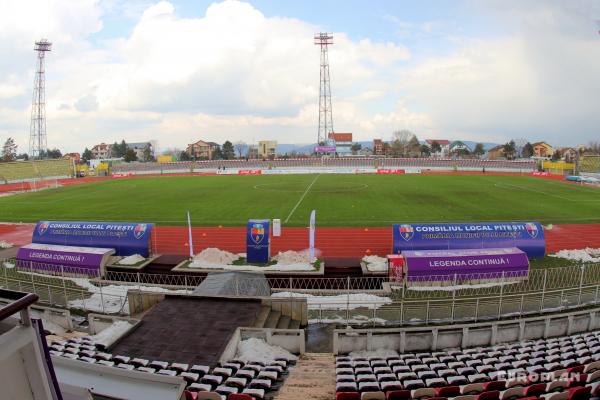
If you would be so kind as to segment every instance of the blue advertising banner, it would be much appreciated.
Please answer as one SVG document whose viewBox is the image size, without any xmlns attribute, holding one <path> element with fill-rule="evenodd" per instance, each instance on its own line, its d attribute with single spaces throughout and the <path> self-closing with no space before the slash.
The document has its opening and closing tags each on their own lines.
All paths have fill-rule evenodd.
<svg viewBox="0 0 600 400">
<path fill-rule="evenodd" d="M 525 252 L 529 258 L 542 258 L 545 254 L 545 242 L 543 228 L 538 222 L 500 222 L 496 223 L 458 223 L 424 224 L 393 224 L 393 252 L 397 254 L 407 250 L 436 250 L 469 249 L 502 248 L 515 247 Z"/>
<path fill-rule="evenodd" d="M 252 263 L 268 263 L 270 258 L 270 243 L 269 230 L 270 220 L 249 220 L 247 224 L 247 262 Z"/>
<path fill-rule="evenodd" d="M 116 256 L 126 256 L 137 254 L 147 258 L 150 254 L 150 238 L 154 224 L 140 223 L 102 222 L 41 221 L 36 224 L 32 237 L 32 243 L 47 244 L 69 246 L 75 246 L 105 248 L 114 248 Z"/>
</svg>

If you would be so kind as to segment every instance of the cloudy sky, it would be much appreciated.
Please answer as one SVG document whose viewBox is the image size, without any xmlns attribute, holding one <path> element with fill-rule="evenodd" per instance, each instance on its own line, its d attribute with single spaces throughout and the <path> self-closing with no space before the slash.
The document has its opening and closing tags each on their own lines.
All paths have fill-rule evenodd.
<svg viewBox="0 0 600 400">
<path fill-rule="evenodd" d="M 290 1 L 270 0 L 213 2 L 202 0 L 151 1 L 147 0 L 0 0 L 0 142 L 12 135 L 23 152 L 27 150 L 35 64 L 34 41 L 44 36 L 54 43 L 47 57 L 47 126 L 49 146 L 76 152 L 100 142 L 157 140 L 161 148 L 182 147 L 194 140 L 225 141 L 273 139 L 283 143 L 311 143 L 316 140 L 319 74 L 319 50 L 313 43 L 313 33 L 321 31 L 334 32 L 334 43 L 330 50 L 334 129 L 340 132 L 353 132 L 355 140 L 389 139 L 395 129 L 410 129 L 422 139 L 431 138 L 502 142 L 515 138 L 545 140 L 555 145 L 574 145 L 600 139 L 600 2 L 592 0 L 544 1 L 497 0 L 399 1 L 333 0 Z"/>
</svg>

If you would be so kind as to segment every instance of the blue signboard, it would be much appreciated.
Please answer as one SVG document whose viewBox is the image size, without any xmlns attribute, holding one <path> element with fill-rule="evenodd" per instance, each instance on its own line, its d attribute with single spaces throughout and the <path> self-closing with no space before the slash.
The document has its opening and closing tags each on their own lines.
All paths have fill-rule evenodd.
<svg viewBox="0 0 600 400">
<path fill-rule="evenodd" d="M 270 243 L 269 230 L 270 220 L 249 220 L 247 226 L 247 262 L 252 263 L 268 263 L 270 258 Z"/>
<path fill-rule="evenodd" d="M 114 248 L 116 256 L 126 256 L 137 254 L 147 258 L 150 254 L 150 240 L 153 224 L 141 223 L 97 222 L 44 221 L 43 221 L 36 224 L 32 237 L 32 243 L 72 246 L 107 248 Z"/>
<path fill-rule="evenodd" d="M 542 258 L 545 254 L 545 242 L 543 228 L 538 222 L 499 222 L 495 223 L 454 223 L 432 224 L 393 224 L 393 252 L 397 254 L 407 250 L 436 250 L 469 249 L 501 248 L 516 247 L 525 252 L 531 258 Z"/>
</svg>

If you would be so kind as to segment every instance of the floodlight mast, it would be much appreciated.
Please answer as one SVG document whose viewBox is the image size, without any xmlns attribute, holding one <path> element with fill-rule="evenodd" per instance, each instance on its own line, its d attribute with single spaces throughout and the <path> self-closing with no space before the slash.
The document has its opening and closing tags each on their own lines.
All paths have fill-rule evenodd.
<svg viewBox="0 0 600 400">
<path fill-rule="evenodd" d="M 45 38 L 35 42 L 34 50 L 37 52 L 37 68 L 34 80 L 34 87 L 32 105 L 30 128 L 29 149 L 29 157 L 33 159 L 40 159 L 46 153 L 47 149 L 46 121 L 45 106 L 45 53 L 51 51 L 52 43 Z"/>
<path fill-rule="evenodd" d="M 319 101 L 319 109 L 317 145 L 326 144 L 330 133 L 334 132 L 333 128 L 332 107 L 331 97 L 330 76 L 328 56 L 328 46 L 333 44 L 333 34 L 320 32 L 314 35 L 314 44 L 320 46 L 320 78 Z"/>
</svg>

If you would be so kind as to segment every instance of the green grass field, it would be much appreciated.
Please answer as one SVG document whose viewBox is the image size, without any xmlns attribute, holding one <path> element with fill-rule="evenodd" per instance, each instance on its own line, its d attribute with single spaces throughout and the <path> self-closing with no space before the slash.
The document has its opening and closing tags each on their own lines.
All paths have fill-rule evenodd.
<svg viewBox="0 0 600 400">
<path fill-rule="evenodd" d="M 311 209 L 316 209 L 318 226 L 388 226 L 392 223 L 451 221 L 486 221 L 533 220 L 545 223 L 600 223 L 600 189 L 525 176 L 464 175 L 323 175 L 156 177 L 108 180 L 9 196 L 0 197 L 0 221 L 31 222 L 41 220 L 152 221 L 160 225 L 186 225 L 186 211 L 190 209 L 193 225 L 241 226 L 250 218 L 280 218 L 285 226 L 307 226 Z"/>
</svg>

